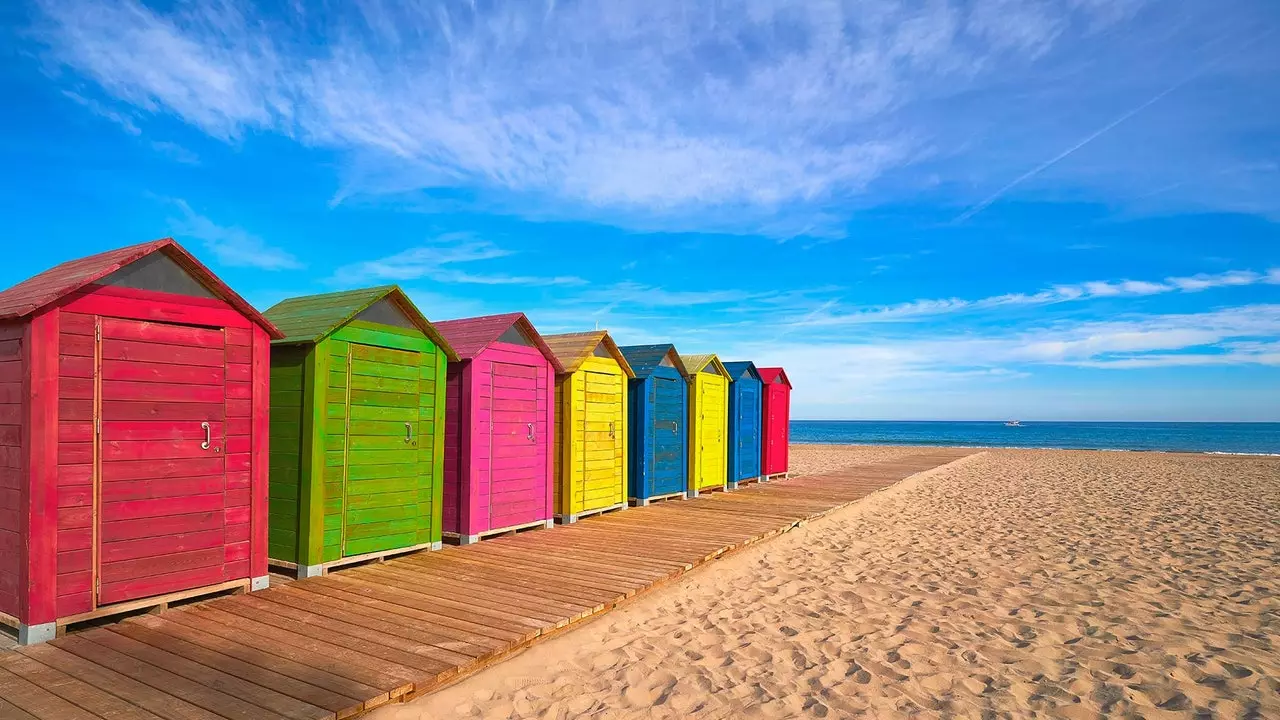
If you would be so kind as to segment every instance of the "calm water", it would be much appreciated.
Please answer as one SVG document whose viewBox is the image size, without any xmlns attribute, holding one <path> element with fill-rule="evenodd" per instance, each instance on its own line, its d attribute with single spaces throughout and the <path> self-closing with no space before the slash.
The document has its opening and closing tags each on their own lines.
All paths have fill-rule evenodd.
<svg viewBox="0 0 1280 720">
<path fill-rule="evenodd" d="M 931 421 L 896 422 L 872 421 L 792 421 L 791 440 L 798 443 L 826 443 L 882 445 L 951 445 L 993 447 L 1016 447 L 1280 454 L 1280 423 L 1172 423 L 1026 422 L 1020 427 L 1006 427 L 1002 422 L 953 422 Z"/>
</svg>

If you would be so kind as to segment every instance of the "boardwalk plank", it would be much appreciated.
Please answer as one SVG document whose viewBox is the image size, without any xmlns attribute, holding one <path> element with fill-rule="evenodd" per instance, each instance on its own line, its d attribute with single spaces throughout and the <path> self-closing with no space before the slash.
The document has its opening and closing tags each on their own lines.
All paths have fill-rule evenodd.
<svg viewBox="0 0 1280 720">
<path fill-rule="evenodd" d="M 519 534 L 438 552 L 410 554 L 379 564 L 348 568 L 272 590 L 221 599 L 53 640 L 47 645 L 0 652 L 0 719 L 243 720 L 347 718 L 402 696 L 430 691 L 521 649 L 544 634 L 609 609 L 625 599 L 677 578 L 696 566 L 800 526 L 908 476 L 973 454 L 958 449 L 925 451 L 890 462 L 853 467 L 822 476 L 801 476 L 595 517 L 548 532 Z"/>
</svg>

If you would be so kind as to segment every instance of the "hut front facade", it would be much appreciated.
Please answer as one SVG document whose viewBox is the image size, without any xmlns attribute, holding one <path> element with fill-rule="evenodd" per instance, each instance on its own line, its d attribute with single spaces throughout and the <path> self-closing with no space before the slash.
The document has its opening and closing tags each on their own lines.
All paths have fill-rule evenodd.
<svg viewBox="0 0 1280 720">
<path fill-rule="evenodd" d="M 646 505 L 653 500 L 678 496 L 687 498 L 688 484 L 688 372 L 672 344 L 620 347 L 636 377 L 629 382 L 628 491 L 630 501 L 637 505 Z"/>
<path fill-rule="evenodd" d="M 265 313 L 285 335 L 271 346 L 271 409 L 270 558 L 278 565 L 296 569 L 300 578 L 322 574 L 328 567 L 411 549 L 439 548 L 441 539 L 445 365 L 457 355 L 397 286 L 382 287 L 294 298 L 277 304 Z"/>
<path fill-rule="evenodd" d="M 280 334 L 273 325 L 170 238 L 69 261 L 0 293 L 0 535 L 0 620 L 16 626 L 23 645 L 52 639 L 58 626 L 220 590 L 267 587 L 267 397 L 269 341 Z"/>
<path fill-rule="evenodd" d="M 789 436 L 791 384 L 783 368 L 759 368 L 763 389 L 762 431 L 763 435 L 762 458 L 762 474 L 767 477 L 787 474 L 789 466 Z"/>
<path fill-rule="evenodd" d="M 482 536 L 542 524 L 551 526 L 554 513 L 553 470 L 555 377 L 560 367 L 549 347 L 522 312 L 439 322 L 435 326 L 458 354 L 461 361 L 449 365 L 446 388 L 443 533 L 465 545 L 476 541 Z"/>
<path fill-rule="evenodd" d="M 698 493 L 727 488 L 727 429 L 729 373 L 715 354 L 683 355 L 682 359 L 689 374 L 689 463 L 688 486 L 690 495 L 695 497 Z"/>
<path fill-rule="evenodd" d="M 763 387 L 760 374 L 752 362 L 724 362 L 730 380 L 728 404 L 727 480 L 730 486 L 735 488 L 741 483 L 759 480 L 762 474 L 761 466 L 762 454 L 762 403 Z"/>
<path fill-rule="evenodd" d="M 556 519 L 566 523 L 575 522 L 578 517 L 627 507 L 627 383 L 634 375 L 628 363 L 606 331 L 544 336 L 562 370 L 556 379 L 555 497 Z"/>
</svg>

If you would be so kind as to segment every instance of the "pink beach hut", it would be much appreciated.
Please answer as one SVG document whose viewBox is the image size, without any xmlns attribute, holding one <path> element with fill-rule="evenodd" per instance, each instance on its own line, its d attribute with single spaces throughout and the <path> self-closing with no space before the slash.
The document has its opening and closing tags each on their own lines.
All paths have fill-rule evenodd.
<svg viewBox="0 0 1280 720">
<path fill-rule="evenodd" d="M 443 535 L 464 544 L 472 543 L 487 535 L 553 523 L 552 449 L 554 440 L 554 378 L 563 369 L 534 327 L 521 312 L 434 323 L 436 328 L 457 351 L 461 362 L 448 364 L 446 391 L 444 488 L 443 497 Z"/>
</svg>

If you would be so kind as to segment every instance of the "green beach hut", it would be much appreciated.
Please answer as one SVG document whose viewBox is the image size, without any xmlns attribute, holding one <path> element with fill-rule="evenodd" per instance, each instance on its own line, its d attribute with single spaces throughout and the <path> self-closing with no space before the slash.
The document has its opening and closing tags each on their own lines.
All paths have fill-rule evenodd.
<svg viewBox="0 0 1280 720">
<path fill-rule="evenodd" d="M 286 336 L 272 342 L 270 384 L 270 489 L 268 554 L 273 564 L 297 570 L 299 578 L 323 574 L 327 568 L 404 551 L 440 547 L 441 535 L 446 361 L 458 361 L 457 354 L 397 286 L 382 287 L 286 299 L 264 313 Z"/>
</svg>

